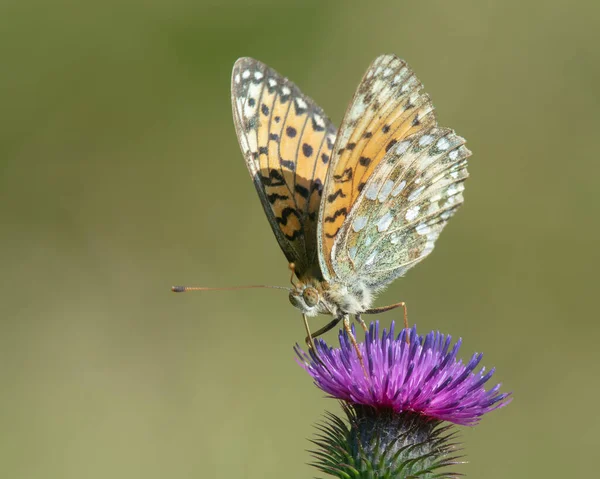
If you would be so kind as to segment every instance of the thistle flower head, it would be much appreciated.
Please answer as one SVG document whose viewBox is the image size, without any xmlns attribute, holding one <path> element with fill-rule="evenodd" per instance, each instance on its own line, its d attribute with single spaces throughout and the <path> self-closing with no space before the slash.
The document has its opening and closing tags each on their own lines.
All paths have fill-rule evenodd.
<svg viewBox="0 0 600 479">
<path fill-rule="evenodd" d="M 296 347 L 301 366 L 312 376 L 317 386 L 333 397 L 354 405 L 370 406 L 376 409 L 392 410 L 396 413 L 416 413 L 430 419 L 441 420 L 463 425 L 475 425 L 483 415 L 510 402 L 509 393 L 499 393 L 499 384 L 486 391 L 484 386 L 494 373 L 494 368 L 486 373 L 484 368 L 474 372 L 482 358 L 482 354 L 474 354 L 466 364 L 456 357 L 462 341 L 458 340 L 452 347 L 452 337 L 434 331 L 424 336 L 419 336 L 415 328 L 404 330 L 394 338 L 394 323 L 380 334 L 378 322 L 371 324 L 364 342 L 359 344 L 366 370 L 362 366 L 356 351 L 345 332 L 339 332 L 339 348 L 329 347 L 322 339 L 315 342 L 318 356 L 312 351 L 307 353 Z"/>
</svg>

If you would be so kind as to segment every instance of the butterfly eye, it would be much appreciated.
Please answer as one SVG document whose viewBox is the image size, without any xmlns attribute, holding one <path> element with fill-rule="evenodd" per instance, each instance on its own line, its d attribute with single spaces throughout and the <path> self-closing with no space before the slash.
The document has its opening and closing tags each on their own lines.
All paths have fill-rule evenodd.
<svg viewBox="0 0 600 479">
<path fill-rule="evenodd" d="M 303 309 L 303 306 L 302 301 L 299 296 L 300 296 L 300 293 L 296 291 L 291 291 L 289 295 L 289 300 L 292 305 L 297 308 L 302 309 Z"/>
<path fill-rule="evenodd" d="M 303 291 L 302 295 L 305 302 L 309 307 L 313 307 L 317 305 L 319 301 L 319 294 L 317 290 L 312 287 L 308 287 Z"/>
</svg>

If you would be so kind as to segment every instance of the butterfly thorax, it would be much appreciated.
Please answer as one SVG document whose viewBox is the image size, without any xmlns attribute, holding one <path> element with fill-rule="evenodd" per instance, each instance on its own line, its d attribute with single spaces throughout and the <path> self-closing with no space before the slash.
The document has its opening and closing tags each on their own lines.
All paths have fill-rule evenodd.
<svg viewBox="0 0 600 479">
<path fill-rule="evenodd" d="M 371 304 L 374 299 L 372 289 L 360 281 L 350 285 L 346 285 L 339 283 L 332 283 L 314 279 L 305 282 L 298 282 L 292 290 L 289 296 L 290 302 L 308 316 L 315 316 L 319 314 L 326 314 L 337 316 L 348 314 L 358 314 L 370 308 Z"/>
</svg>

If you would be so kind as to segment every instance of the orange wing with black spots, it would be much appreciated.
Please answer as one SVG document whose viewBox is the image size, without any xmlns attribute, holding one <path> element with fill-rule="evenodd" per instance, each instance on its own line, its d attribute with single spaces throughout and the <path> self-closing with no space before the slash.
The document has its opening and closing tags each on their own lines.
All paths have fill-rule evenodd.
<svg viewBox="0 0 600 479">
<path fill-rule="evenodd" d="M 335 139 L 336 129 L 320 108 L 291 82 L 259 61 L 249 58 L 241 58 L 235 63 L 232 75 L 232 101 L 234 121 L 239 143 L 268 219 L 281 248 L 289 261 L 295 263 L 298 277 L 321 277 L 318 259 L 317 223 L 323 187 Z"/>
<path fill-rule="evenodd" d="M 436 125 L 435 112 L 428 95 L 422 92 L 422 85 L 405 62 L 394 55 L 382 55 L 373 62 L 364 76 L 346 113 L 338 134 L 325 186 L 320 214 L 318 237 L 320 245 L 320 266 L 326 279 L 335 277 L 332 264 L 332 250 L 337 236 L 359 195 L 387 153 L 395 144 L 412 135 Z"/>
</svg>

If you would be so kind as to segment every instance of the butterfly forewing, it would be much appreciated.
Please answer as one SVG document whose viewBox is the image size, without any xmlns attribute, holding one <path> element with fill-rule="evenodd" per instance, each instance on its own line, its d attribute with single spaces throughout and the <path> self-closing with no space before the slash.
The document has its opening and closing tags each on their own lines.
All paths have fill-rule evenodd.
<svg viewBox="0 0 600 479">
<path fill-rule="evenodd" d="M 412 135 L 436 125 L 434 110 L 429 98 L 422 90 L 422 85 L 404 61 L 393 55 L 382 55 L 374 61 L 363 78 L 346 113 L 335 144 L 331 167 L 327 177 L 320 214 L 319 232 L 321 269 L 326 277 L 335 277 L 332 260 L 334 243 L 355 202 L 388 152 L 395 144 Z"/>
<path fill-rule="evenodd" d="M 281 248 L 289 261 L 295 263 L 298 277 L 309 275 L 320 278 L 317 250 L 317 221 L 323 187 L 335 139 L 336 129 L 320 108 L 291 82 L 259 61 L 249 58 L 241 58 L 235 64 L 232 76 L 232 100 L 234 121 L 240 145 L 267 216 Z"/>
<path fill-rule="evenodd" d="M 358 279 L 376 289 L 381 288 L 423 259 L 432 251 L 435 241 L 448 220 L 462 203 L 463 182 L 467 177 L 467 158 L 471 153 L 464 145 L 465 141 L 450 129 L 434 127 L 402 140 L 390 149 L 379 167 L 369 180 L 364 191 L 359 197 L 336 239 L 333 250 L 332 265 L 338 279 L 354 281 Z"/>
</svg>

